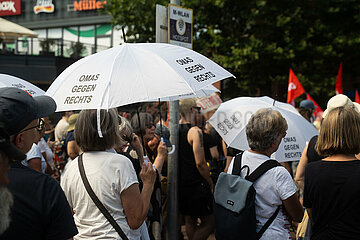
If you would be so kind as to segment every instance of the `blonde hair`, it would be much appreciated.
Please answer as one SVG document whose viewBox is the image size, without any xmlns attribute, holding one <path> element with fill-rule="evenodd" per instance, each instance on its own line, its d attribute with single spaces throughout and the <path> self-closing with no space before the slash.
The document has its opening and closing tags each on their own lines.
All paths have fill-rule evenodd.
<svg viewBox="0 0 360 240">
<path fill-rule="evenodd" d="M 253 114 L 249 120 L 246 126 L 246 133 L 249 147 L 253 150 L 257 150 L 264 151 L 270 148 L 271 144 L 275 143 L 287 129 L 288 127 L 287 123 L 285 119 L 281 114 L 281 113 L 276 110 L 269 108 L 262 108 Z"/>
<path fill-rule="evenodd" d="M 82 110 L 79 115 L 75 125 L 74 136 L 76 142 L 83 152 L 92 151 L 104 151 L 113 147 L 118 144 L 120 136 L 119 135 L 119 124 L 117 116 L 117 109 L 111 109 L 109 110 L 100 110 L 100 122 L 101 130 L 103 137 L 101 138 L 99 137 L 97 125 L 97 110 Z"/>
<path fill-rule="evenodd" d="M 342 107 L 335 108 L 328 112 L 327 116 L 323 121 L 321 127 L 320 133 L 315 148 L 319 155 L 326 156 L 337 154 L 358 154 L 360 151 L 360 115 L 352 106 L 346 106 Z"/>
<path fill-rule="evenodd" d="M 184 117 L 190 112 L 192 107 L 196 106 L 196 100 L 193 98 L 189 98 L 191 99 L 183 99 L 179 101 L 179 109 L 180 115 L 182 115 Z"/>
</svg>

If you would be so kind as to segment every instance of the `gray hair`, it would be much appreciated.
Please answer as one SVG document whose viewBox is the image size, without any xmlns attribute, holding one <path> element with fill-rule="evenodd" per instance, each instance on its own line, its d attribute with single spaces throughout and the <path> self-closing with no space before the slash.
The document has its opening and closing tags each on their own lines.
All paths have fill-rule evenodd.
<svg viewBox="0 0 360 240">
<path fill-rule="evenodd" d="M 148 125 L 154 125 L 153 118 L 153 116 L 152 115 L 148 113 L 140 112 L 138 117 L 138 113 L 134 114 L 130 122 L 132 127 L 135 134 L 139 136 L 141 135 L 141 132 L 144 136 L 146 133 L 146 128 L 152 127 Z M 139 119 L 137 118 L 140 118 L 140 122 L 141 126 L 139 126 Z"/>
<path fill-rule="evenodd" d="M 13 197 L 10 191 L 5 187 L 1 187 L 0 185 L 0 235 L 5 232 L 5 230 L 9 227 L 11 220 L 11 216 L 10 216 L 12 205 L 13 207 Z"/>
<path fill-rule="evenodd" d="M 252 150 L 264 151 L 270 148 L 271 144 L 279 140 L 280 136 L 286 131 L 288 127 L 285 118 L 281 114 L 281 113 L 276 110 L 269 108 L 262 108 L 252 115 L 246 127 L 246 133 L 249 146 Z"/>
<path fill-rule="evenodd" d="M 97 110 L 82 110 L 79 115 L 75 125 L 74 136 L 76 142 L 83 152 L 90 151 L 102 151 L 113 148 L 119 141 L 119 131 L 118 126 L 119 124 L 116 109 L 105 110 L 101 109 L 100 112 L 100 121 L 101 131 L 103 136 L 101 139 L 98 134 L 97 121 Z"/>
<path fill-rule="evenodd" d="M 119 130 L 120 138 L 121 142 L 125 144 L 124 142 L 130 142 L 132 134 L 133 134 L 133 129 L 130 123 L 125 117 L 119 116 L 118 115 L 119 121 Z"/>
</svg>

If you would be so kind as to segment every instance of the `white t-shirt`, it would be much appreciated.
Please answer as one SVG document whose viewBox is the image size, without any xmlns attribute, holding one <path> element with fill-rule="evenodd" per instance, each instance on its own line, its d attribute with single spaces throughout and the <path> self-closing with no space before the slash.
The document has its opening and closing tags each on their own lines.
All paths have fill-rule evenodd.
<svg viewBox="0 0 360 240">
<path fill-rule="evenodd" d="M 278 206 L 282 204 L 282 200 L 285 200 L 295 194 L 296 190 L 295 184 L 288 171 L 283 167 L 278 166 L 269 170 L 265 173 L 253 184 L 256 191 L 255 205 L 256 211 L 256 218 L 258 222 L 257 230 L 258 232 L 261 228 L 276 210 Z M 281 209 L 276 218 L 262 236 L 261 240 L 286 240 L 290 239 L 290 234 L 288 228 L 290 225 Z M 242 156 L 241 166 L 247 165 L 250 169 L 250 174 L 265 161 L 269 160 L 269 157 L 260 154 L 252 153 L 248 151 L 245 151 Z M 233 168 L 233 160 L 228 169 L 228 173 L 231 173 Z M 241 172 L 241 176 L 245 177 L 246 172 L 245 170 Z"/>
<path fill-rule="evenodd" d="M 68 122 L 64 119 L 60 119 L 55 128 L 55 141 L 59 141 L 66 138 L 68 126 L 69 126 Z"/>
<path fill-rule="evenodd" d="M 37 143 L 39 144 L 37 144 L 42 154 L 44 151 L 46 155 L 46 160 L 51 167 L 53 169 L 54 169 L 53 154 L 52 150 L 51 149 L 48 145 L 44 138 L 40 138 L 42 139 Z"/>
<path fill-rule="evenodd" d="M 123 209 L 120 196 L 121 192 L 129 187 L 133 184 L 138 183 L 137 177 L 131 161 L 121 154 L 99 151 L 92 152 L 84 152 L 83 157 L 84 169 L 89 182 L 94 192 L 120 226 L 130 240 L 140 239 L 140 229 L 133 230 L 128 226 Z M 103 215 L 90 198 L 85 188 L 80 175 L 78 167 L 78 157 L 68 163 L 68 167 L 61 180 L 61 184 L 71 208 L 74 210 L 74 219 L 79 232 L 73 239 L 121 239 L 118 234 Z"/>
<path fill-rule="evenodd" d="M 25 166 L 29 167 L 29 165 L 28 161 L 35 158 L 40 158 L 41 160 L 41 169 L 43 173 L 45 173 L 46 167 L 46 163 L 44 158 L 43 157 L 39 147 L 38 148 L 37 144 L 33 143 L 32 147 L 31 148 L 26 154 L 26 159 L 21 161 L 21 163 Z"/>
</svg>

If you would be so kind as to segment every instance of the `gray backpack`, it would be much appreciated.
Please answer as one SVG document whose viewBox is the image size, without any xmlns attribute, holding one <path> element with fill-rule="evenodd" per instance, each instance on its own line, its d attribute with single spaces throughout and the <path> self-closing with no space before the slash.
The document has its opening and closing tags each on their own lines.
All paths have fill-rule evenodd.
<svg viewBox="0 0 360 240">
<path fill-rule="evenodd" d="M 281 166 L 276 160 L 269 160 L 260 165 L 253 173 L 249 175 L 249 167 L 245 166 L 241 167 L 241 159 L 243 152 L 241 152 L 235 156 L 232 174 L 222 173 L 220 174 L 214 190 L 214 202 L 215 230 L 216 240 L 235 240 L 242 239 L 251 240 L 260 239 L 262 235 L 274 220 L 280 209 L 280 205 L 260 230 L 259 232 L 256 232 L 255 198 L 256 192 L 252 184 L 261 176 L 270 169 L 277 166 Z M 240 177 L 240 171 L 246 168 L 247 170 L 247 174 L 245 178 Z"/>
</svg>

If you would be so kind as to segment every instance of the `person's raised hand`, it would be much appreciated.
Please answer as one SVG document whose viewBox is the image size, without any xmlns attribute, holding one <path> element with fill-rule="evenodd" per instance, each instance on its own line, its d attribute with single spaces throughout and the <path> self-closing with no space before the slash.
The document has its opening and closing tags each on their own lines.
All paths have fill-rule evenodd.
<svg viewBox="0 0 360 240">
<path fill-rule="evenodd" d="M 153 167 L 152 163 L 149 160 L 147 164 L 147 166 L 144 162 L 142 165 L 142 168 L 140 172 L 140 176 L 143 183 L 145 186 L 145 184 L 152 185 L 155 183 L 156 177 L 156 172 Z"/>
<path fill-rule="evenodd" d="M 166 157 L 168 154 L 167 148 L 165 142 L 160 142 L 158 146 L 157 151 L 158 155 L 162 157 Z"/>
</svg>

